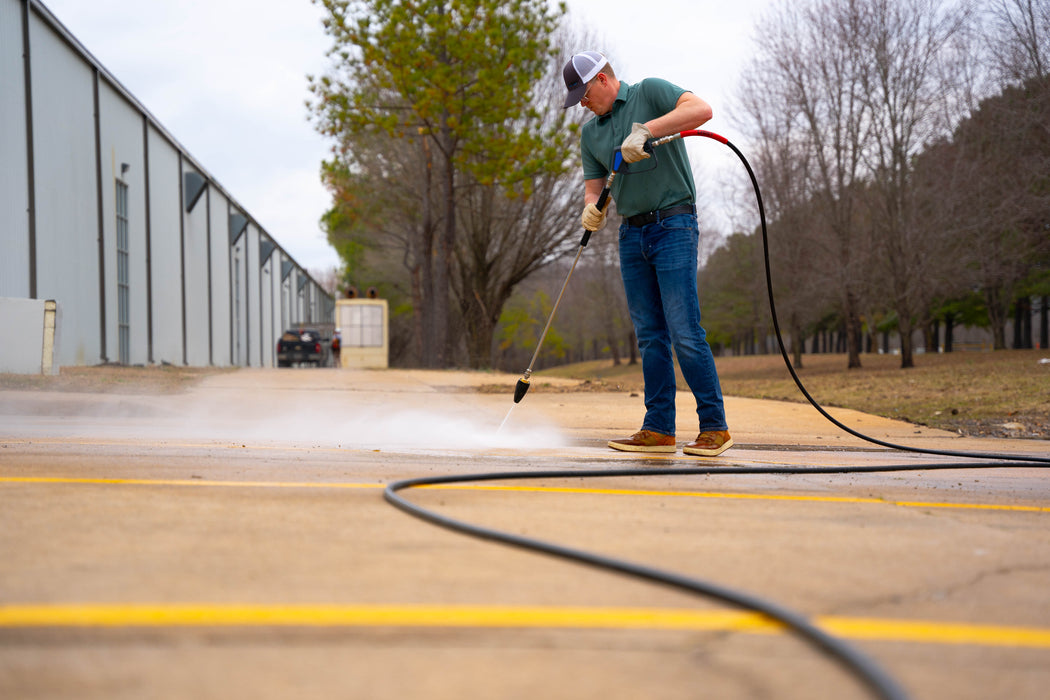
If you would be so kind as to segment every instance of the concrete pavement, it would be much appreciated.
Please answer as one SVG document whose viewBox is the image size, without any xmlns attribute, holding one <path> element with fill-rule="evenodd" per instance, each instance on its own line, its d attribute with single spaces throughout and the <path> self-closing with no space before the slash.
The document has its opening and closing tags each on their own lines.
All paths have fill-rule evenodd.
<svg viewBox="0 0 1050 700">
<path fill-rule="evenodd" d="M 641 399 L 625 393 L 567 392 L 538 373 L 522 404 L 511 403 L 515 376 L 468 372 L 297 370 L 244 370 L 215 376 L 187 393 L 164 397 L 1 392 L 0 400 L 0 696 L 24 698 L 241 697 L 456 698 L 758 698 L 869 697 L 865 690 L 818 651 L 744 613 L 681 592 L 447 532 L 408 517 L 381 500 L 382 485 L 407 477 L 489 471 L 646 469 L 646 476 L 513 482 L 410 491 L 407 497 L 453 517 L 642 563 L 749 592 L 803 613 L 869 655 L 917 698 L 1042 698 L 1050 680 L 1050 489 L 1041 468 L 982 469 L 839 475 L 668 475 L 666 466 L 807 466 L 935 463 L 944 459 L 883 450 L 840 432 L 808 406 L 729 398 L 726 406 L 737 447 L 712 460 L 678 454 L 646 458 L 607 449 L 605 440 L 635 431 L 641 419 Z M 973 440 L 849 411 L 834 411 L 846 425 L 883 440 L 937 449 L 1050 454 L 1046 441 Z M 679 410 L 680 442 L 692 438 L 690 396 L 682 395 Z M 506 385 L 505 393 L 475 393 L 480 385 Z"/>
</svg>

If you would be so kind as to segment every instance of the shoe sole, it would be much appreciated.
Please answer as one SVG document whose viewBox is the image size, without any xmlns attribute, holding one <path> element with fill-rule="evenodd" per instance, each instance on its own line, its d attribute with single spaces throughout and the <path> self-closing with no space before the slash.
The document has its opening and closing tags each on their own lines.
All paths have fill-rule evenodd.
<svg viewBox="0 0 1050 700">
<path fill-rule="evenodd" d="M 678 446 L 674 445 L 658 446 L 628 445 L 612 441 L 607 443 L 609 447 L 617 450 L 635 452 L 658 453 L 675 453 Z"/>
<path fill-rule="evenodd" d="M 734 441 L 730 438 L 724 443 L 720 447 L 709 449 L 690 447 L 683 447 L 683 453 L 698 456 L 706 456 L 710 457 L 719 455 L 734 445 Z"/>
</svg>

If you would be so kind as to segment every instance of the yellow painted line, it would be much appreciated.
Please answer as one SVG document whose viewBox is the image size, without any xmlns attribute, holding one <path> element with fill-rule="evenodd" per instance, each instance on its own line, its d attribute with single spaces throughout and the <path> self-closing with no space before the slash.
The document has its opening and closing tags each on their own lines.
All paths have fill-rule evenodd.
<svg viewBox="0 0 1050 700">
<path fill-rule="evenodd" d="M 815 623 L 831 634 L 852 639 L 897 641 L 941 644 L 1013 647 L 1050 648 L 1050 629 L 1046 628 L 985 625 L 923 621 L 887 620 L 852 618 L 829 618 L 816 618 Z"/>
<path fill-rule="evenodd" d="M 240 626 L 461 627 L 558 628 L 762 630 L 775 631 L 780 626 L 758 614 L 733 612 L 703 612 L 651 609 L 475 606 L 367 606 L 303 605 L 293 606 L 203 605 L 31 605 L 27 606 L 0 606 L 0 627 L 39 627 L 62 626 L 97 627 L 169 626 Z"/>
<path fill-rule="evenodd" d="M 938 508 L 1025 512 L 1050 512 L 1050 507 L 989 504 L 908 501 L 898 501 L 874 498 L 709 492 L 698 492 L 675 490 L 615 489 L 571 487 L 511 486 L 476 484 L 447 484 L 419 487 L 425 489 L 471 491 L 491 491 L 591 495 L 704 498 L 711 499 L 784 501 L 849 504 L 878 504 L 914 508 Z M 384 483 L 323 482 L 218 481 L 201 479 L 164 480 L 109 478 L 49 477 L 0 477 L 0 483 L 110 485 L 183 486 L 270 488 L 363 489 L 385 489 Z"/>
<path fill-rule="evenodd" d="M 524 491 L 550 493 L 605 495 L 622 495 L 660 497 L 682 497 L 752 500 L 796 501 L 854 504 L 879 504 L 906 507 L 928 507 L 997 510 L 1028 512 L 1050 512 L 1050 507 L 938 502 L 898 501 L 885 499 L 858 497 L 813 496 L 774 494 L 759 494 L 662 490 L 604 489 L 564 487 L 502 486 L 496 485 L 438 485 L 427 488 L 443 489 L 460 489 L 502 491 Z"/>
<path fill-rule="evenodd" d="M 0 629 L 67 627 L 96 628 L 159 627 L 406 627 L 595 629 L 639 630 L 732 631 L 753 634 L 783 633 L 782 625 L 758 613 L 654 608 L 499 606 L 355 605 L 278 605 L 146 604 L 134 605 L 80 604 L 76 605 L 0 605 Z M 1050 629 L 1044 628 L 859 618 L 817 617 L 813 622 L 835 636 L 852 639 L 941 644 L 1041 648 L 1050 648 Z"/>
</svg>

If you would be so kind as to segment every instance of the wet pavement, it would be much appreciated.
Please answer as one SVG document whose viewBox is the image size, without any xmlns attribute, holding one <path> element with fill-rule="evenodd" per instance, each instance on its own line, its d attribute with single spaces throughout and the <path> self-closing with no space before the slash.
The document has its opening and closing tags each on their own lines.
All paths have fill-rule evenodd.
<svg viewBox="0 0 1050 700">
<path fill-rule="evenodd" d="M 384 502 L 383 486 L 402 479 L 467 473 L 561 471 L 559 478 L 513 479 L 404 491 L 405 498 L 452 518 L 633 562 L 748 593 L 796 611 L 865 654 L 916 698 L 1042 698 L 1050 684 L 1050 491 L 1045 469 L 1025 466 L 935 469 L 964 459 L 892 451 L 845 434 L 806 405 L 727 398 L 727 411 L 736 446 L 718 458 L 620 453 L 604 442 L 634 432 L 642 418 L 641 398 L 624 393 L 565 392 L 538 374 L 521 404 L 511 402 L 516 376 L 465 372 L 301 370 L 245 370 L 214 376 L 184 394 L 160 397 L 4 391 L 0 397 L 0 698 L 346 697 L 351 698 L 858 698 L 872 695 L 828 656 L 758 616 L 684 591 L 439 529 Z M 975 439 L 833 408 L 844 425 L 884 441 L 937 450 L 1050 455 L 1050 441 Z M 907 471 L 827 475 L 814 469 L 845 466 L 909 466 Z M 692 438 L 690 395 L 679 397 L 679 442 Z M 802 473 L 739 474 L 734 468 L 804 469 Z M 475 393 L 475 386 L 506 384 L 506 393 Z M 637 470 L 632 476 L 606 476 L 612 470 Z M 696 467 L 712 473 L 668 473 Z"/>
</svg>

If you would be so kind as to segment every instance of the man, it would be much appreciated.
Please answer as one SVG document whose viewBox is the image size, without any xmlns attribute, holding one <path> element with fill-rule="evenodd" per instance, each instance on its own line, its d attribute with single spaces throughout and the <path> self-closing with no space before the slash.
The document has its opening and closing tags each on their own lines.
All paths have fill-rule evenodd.
<svg viewBox="0 0 1050 700">
<path fill-rule="evenodd" d="M 695 185 L 683 140 L 677 140 L 659 148 L 658 167 L 631 173 L 627 166 L 615 177 L 610 194 L 623 218 L 619 230 L 620 267 L 630 312 L 642 358 L 646 411 L 641 430 L 627 438 L 612 440 L 607 444 L 614 449 L 638 452 L 676 452 L 676 381 L 672 345 L 684 377 L 696 400 L 700 433 L 682 449 L 690 455 L 717 456 L 733 445 L 725 418 L 722 395 L 712 353 L 701 325 L 696 282 L 699 235 L 695 207 Z M 567 91 L 564 109 L 578 103 L 596 114 L 580 132 L 585 188 L 582 222 L 586 230 L 595 231 L 604 226 L 606 213 L 596 207 L 617 148 L 628 165 L 650 157 L 643 149 L 647 140 L 698 127 L 712 118 L 712 109 L 703 99 L 666 81 L 652 77 L 632 85 L 618 80 L 610 64 L 599 52 L 589 51 L 574 55 L 562 69 Z"/>
</svg>

